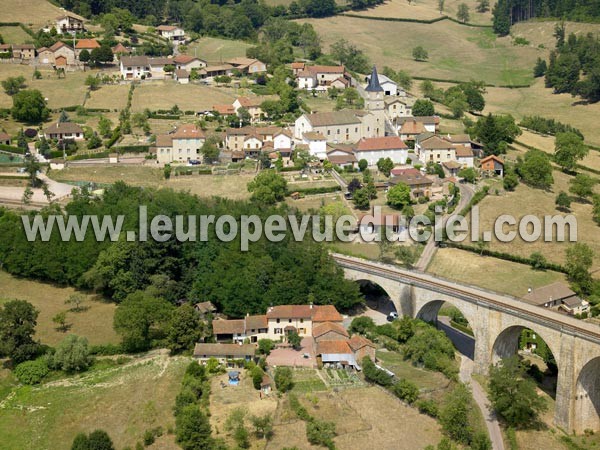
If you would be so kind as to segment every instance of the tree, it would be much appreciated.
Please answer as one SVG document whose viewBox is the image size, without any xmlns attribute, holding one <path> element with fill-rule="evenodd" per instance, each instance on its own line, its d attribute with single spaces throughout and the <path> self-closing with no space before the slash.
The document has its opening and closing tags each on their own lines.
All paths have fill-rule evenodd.
<svg viewBox="0 0 600 450">
<path fill-rule="evenodd" d="M 557 133 L 555 141 L 555 151 L 554 158 L 555 162 L 565 170 L 572 171 L 576 166 L 577 162 L 583 159 L 588 154 L 589 150 L 585 145 L 582 137 L 575 133 L 571 132 L 564 132 L 562 133 Z"/>
<path fill-rule="evenodd" d="M 546 266 L 547 262 L 546 257 L 545 259 L 544 255 L 539 252 L 533 252 L 530 256 L 531 265 L 534 270 L 544 270 Z"/>
<path fill-rule="evenodd" d="M 273 432 L 273 420 L 271 414 L 266 414 L 262 416 L 251 416 L 250 419 L 255 429 L 255 434 L 260 438 L 268 439 L 272 436 Z"/>
<path fill-rule="evenodd" d="M 346 108 L 358 109 L 362 109 L 364 106 L 364 101 L 356 89 L 350 87 L 345 89 L 342 94 L 337 96 L 335 109 L 338 110 Z"/>
<path fill-rule="evenodd" d="M 217 161 L 219 157 L 220 151 L 218 146 L 220 142 L 220 138 L 216 136 L 209 136 L 205 141 L 201 149 L 202 154 L 204 163 L 212 163 L 213 161 Z"/>
<path fill-rule="evenodd" d="M 291 331 L 291 332 L 287 334 L 287 342 L 296 350 L 297 350 L 301 347 L 301 343 L 302 339 L 298 334 L 297 332 L 293 331 Z"/>
<path fill-rule="evenodd" d="M 467 182 L 470 183 L 474 183 L 477 178 L 477 173 L 474 168 L 468 167 L 470 168 L 464 168 L 459 171 L 458 176 L 462 178 Z"/>
<path fill-rule="evenodd" d="M 280 392 L 284 393 L 290 390 L 293 386 L 293 374 L 291 368 L 279 366 L 275 369 L 274 380 L 277 388 Z"/>
<path fill-rule="evenodd" d="M 91 51 L 90 56 L 90 64 L 95 66 L 106 63 L 111 63 L 114 59 L 114 55 L 110 46 L 105 44 L 104 43 L 101 47 L 95 48 Z"/>
<path fill-rule="evenodd" d="M 84 64 L 89 62 L 91 58 L 90 52 L 86 49 L 84 49 L 80 52 L 79 57 L 80 62 L 84 63 Z"/>
<path fill-rule="evenodd" d="M 181 446 L 183 450 L 212 450 L 214 442 L 211 436 L 211 426 L 208 418 L 205 413 L 201 411 L 198 405 L 193 404 L 184 407 L 176 417 L 176 442 Z"/>
<path fill-rule="evenodd" d="M 426 61 L 428 58 L 428 53 L 426 49 L 425 50 L 422 46 L 418 46 L 413 48 L 412 53 L 413 59 L 416 61 Z"/>
<path fill-rule="evenodd" d="M 268 356 L 273 348 L 275 347 L 275 343 L 270 339 L 262 339 L 258 340 L 258 350 L 260 354 L 266 355 Z"/>
<path fill-rule="evenodd" d="M 350 181 L 350 182 L 347 187 L 348 192 L 353 193 L 357 190 L 361 188 L 362 186 L 359 180 L 355 177 Z"/>
<path fill-rule="evenodd" d="M 476 8 L 478 13 L 483 13 L 489 10 L 490 6 L 490 4 L 489 0 L 477 0 L 477 6 Z"/>
<path fill-rule="evenodd" d="M 442 14 L 444 10 L 445 0 L 438 0 L 438 7 L 440 14 Z"/>
<path fill-rule="evenodd" d="M 104 116 L 100 116 L 98 126 L 98 131 L 101 136 L 105 138 L 110 137 L 113 124 L 111 120 Z"/>
<path fill-rule="evenodd" d="M 592 196 L 594 192 L 594 187 L 596 184 L 596 180 L 588 175 L 580 173 L 570 180 L 569 185 L 570 183 L 569 192 L 575 195 L 582 199 L 586 199 Z"/>
<path fill-rule="evenodd" d="M 71 311 L 75 312 L 79 312 L 83 310 L 82 305 L 85 302 L 86 298 L 83 294 L 78 293 L 74 293 L 69 296 L 65 301 L 66 306 L 67 305 L 73 305 L 71 309 Z"/>
<path fill-rule="evenodd" d="M 76 335 L 69 335 L 58 344 L 54 353 L 49 359 L 49 366 L 54 369 L 58 370 L 62 370 L 66 372 L 73 372 L 84 371 L 90 366 L 91 362 L 87 339 Z"/>
<path fill-rule="evenodd" d="M 537 394 L 535 383 L 530 379 L 525 377 L 525 370 L 517 355 L 504 359 L 497 365 L 490 367 L 489 392 L 489 398 L 496 412 L 512 427 L 527 427 L 534 423 L 542 412 L 546 410 L 547 406 L 545 400 Z"/>
<path fill-rule="evenodd" d="M 41 345 L 33 340 L 37 323 L 37 319 L 39 312 L 29 303 L 23 300 L 12 300 L 5 303 L 0 310 L 0 354 L 10 357 L 16 364 L 30 359 L 36 355 Z"/>
<path fill-rule="evenodd" d="M 433 104 L 430 100 L 426 99 L 418 99 L 414 104 L 412 109 L 412 113 L 414 117 L 423 116 L 433 116 L 435 113 L 435 109 Z"/>
<path fill-rule="evenodd" d="M 89 434 L 88 439 L 88 445 L 90 450 L 115 450 L 115 448 L 110 437 L 106 431 L 102 430 L 95 430 Z"/>
<path fill-rule="evenodd" d="M 25 78 L 22 76 L 18 76 L 16 77 L 9 77 L 2 81 L 1 83 L 4 90 L 7 95 L 12 96 L 16 94 L 25 87 Z"/>
<path fill-rule="evenodd" d="M 545 60 L 539 57 L 538 58 L 534 67 L 533 73 L 535 78 L 543 77 L 546 73 L 547 69 L 547 64 Z"/>
<path fill-rule="evenodd" d="M 75 436 L 71 448 L 71 450 L 90 450 L 88 437 L 85 433 L 81 432 Z"/>
<path fill-rule="evenodd" d="M 537 188 L 547 189 L 553 184 L 554 180 L 552 174 L 552 166 L 549 158 L 547 154 L 538 150 L 529 150 L 525 155 L 524 159 L 518 164 L 517 169 L 519 174 L 525 183 Z"/>
<path fill-rule="evenodd" d="M 205 331 L 205 327 L 204 323 L 201 319 L 199 314 L 190 303 L 186 303 L 176 309 L 172 316 L 167 335 L 167 346 L 173 354 L 185 351 L 191 350 L 196 343 L 201 341 Z"/>
<path fill-rule="evenodd" d="M 350 332 L 353 333 L 365 334 L 366 333 L 374 330 L 376 326 L 372 318 L 367 316 L 360 316 L 354 318 L 351 323 L 349 329 Z"/>
<path fill-rule="evenodd" d="M 418 259 L 417 254 L 412 247 L 408 246 L 399 246 L 395 253 L 396 258 L 401 261 L 402 264 L 408 268 L 412 268 Z"/>
<path fill-rule="evenodd" d="M 363 172 L 368 168 L 368 162 L 365 158 L 362 159 L 358 161 L 358 166 L 360 171 Z"/>
<path fill-rule="evenodd" d="M 32 123 L 39 123 L 44 121 L 49 117 L 50 111 L 46 106 L 46 102 L 42 94 L 39 90 L 21 90 L 13 96 L 13 106 L 11 110 L 12 118 L 18 121 Z"/>
<path fill-rule="evenodd" d="M 392 158 L 386 157 L 388 158 L 380 158 L 377 163 L 378 168 L 385 176 L 389 177 L 392 169 L 394 168 L 394 162 L 390 159 Z"/>
<path fill-rule="evenodd" d="M 163 169 L 163 173 L 164 177 L 166 180 L 170 179 L 172 171 L 172 166 L 169 164 L 165 164 L 164 168 Z"/>
<path fill-rule="evenodd" d="M 411 202 L 410 189 L 408 185 L 404 183 L 397 183 L 388 190 L 387 197 L 387 203 L 391 206 L 396 209 L 402 209 Z"/>
<path fill-rule="evenodd" d="M 457 16 L 458 20 L 459 20 L 464 23 L 468 22 L 470 17 L 469 6 L 465 3 L 460 3 L 458 7 Z"/>
<path fill-rule="evenodd" d="M 247 186 L 248 191 L 252 193 L 251 199 L 264 204 L 274 204 L 284 199 L 287 188 L 287 182 L 284 177 L 273 171 L 263 171 L 256 176 Z"/>
<path fill-rule="evenodd" d="M 445 433 L 452 439 L 464 444 L 468 444 L 472 436 L 472 428 L 469 423 L 469 415 L 471 408 L 471 394 L 465 384 L 459 383 L 446 397 L 443 405 L 440 411 L 440 415 L 439 419 Z"/>
<path fill-rule="evenodd" d="M 117 332 L 122 338 L 122 344 L 126 351 L 141 351 L 146 350 L 150 347 L 152 334 L 164 330 L 164 326 L 170 319 L 171 313 L 173 306 L 165 300 L 151 296 L 141 291 L 137 291 L 127 297 L 116 309 L 114 319 L 114 327 Z"/>
<path fill-rule="evenodd" d="M 556 205 L 558 209 L 565 210 L 569 210 L 569 209 L 571 205 L 571 200 L 569 196 L 566 192 L 562 191 L 557 195 L 557 196 L 555 200 L 555 205 Z"/>
<path fill-rule="evenodd" d="M 93 91 L 98 89 L 100 85 L 100 79 L 93 75 L 88 75 L 85 81 L 85 85 L 87 86 Z"/>
<path fill-rule="evenodd" d="M 565 266 L 569 280 L 572 282 L 584 292 L 588 292 L 590 289 L 592 281 L 590 271 L 593 264 L 594 252 L 587 244 L 578 242 L 569 247 L 566 252 L 566 262 Z"/>
<path fill-rule="evenodd" d="M 363 51 L 358 49 L 354 44 L 350 44 L 347 40 L 341 39 L 330 46 L 330 50 L 331 56 L 342 64 L 346 66 L 349 70 L 361 73 L 368 73 L 370 70 L 370 63 Z"/>
<path fill-rule="evenodd" d="M 52 320 L 57 326 L 57 330 L 64 332 L 66 332 L 68 328 L 66 324 L 66 311 L 62 311 L 58 313 L 52 318 Z"/>
<path fill-rule="evenodd" d="M 600 195 L 594 195 L 593 198 L 593 202 L 592 217 L 595 222 L 599 225 L 600 225 Z"/>
<path fill-rule="evenodd" d="M 356 207 L 359 209 L 365 210 L 369 208 L 370 204 L 370 198 L 368 190 L 365 188 L 361 188 L 354 191 L 353 196 L 353 201 Z"/>
<path fill-rule="evenodd" d="M 495 115 L 490 114 L 479 119 L 473 129 L 473 133 L 478 140 L 484 145 L 486 155 L 498 155 L 506 152 L 506 144 L 512 143 L 517 136 L 521 134 L 521 130 L 516 124 L 513 117 L 509 115 Z"/>
<path fill-rule="evenodd" d="M 27 205 L 31 203 L 31 200 L 34 194 L 34 193 L 30 186 L 27 186 L 25 189 L 21 200 L 24 205 Z"/>
<path fill-rule="evenodd" d="M 505 173 L 503 181 L 503 186 L 506 191 L 514 191 L 519 182 L 519 179 L 517 174 L 513 171 Z"/>
</svg>

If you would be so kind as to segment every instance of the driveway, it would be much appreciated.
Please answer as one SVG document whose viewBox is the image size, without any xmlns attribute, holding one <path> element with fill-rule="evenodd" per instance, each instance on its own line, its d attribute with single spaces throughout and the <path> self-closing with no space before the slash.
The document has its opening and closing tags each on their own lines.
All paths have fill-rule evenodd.
<svg viewBox="0 0 600 450">
<path fill-rule="evenodd" d="M 305 337 L 301 342 L 301 349 L 295 350 L 290 347 L 283 347 L 275 348 L 266 359 L 268 366 L 284 366 L 299 367 L 316 368 L 317 364 L 315 350 L 312 337 Z M 309 358 L 304 358 L 304 353 L 309 353 Z"/>
</svg>

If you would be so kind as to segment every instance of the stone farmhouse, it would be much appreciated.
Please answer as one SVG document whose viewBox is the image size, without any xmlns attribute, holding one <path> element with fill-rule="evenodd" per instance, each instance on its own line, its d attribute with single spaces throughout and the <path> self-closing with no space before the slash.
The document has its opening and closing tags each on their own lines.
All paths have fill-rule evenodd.
<svg viewBox="0 0 600 450">
<path fill-rule="evenodd" d="M 233 153 L 241 152 L 244 157 L 257 157 L 262 152 L 278 152 L 284 158 L 290 158 L 294 143 L 291 132 L 283 128 L 277 127 L 243 127 L 241 128 L 230 128 L 226 131 L 225 138 L 225 148 Z"/>
<path fill-rule="evenodd" d="M 557 282 L 535 289 L 530 288 L 528 293 L 523 297 L 523 301 L 532 305 L 547 308 L 551 308 L 570 315 L 581 314 L 588 311 L 589 307 L 589 303 L 582 299 L 563 282 Z"/>
<path fill-rule="evenodd" d="M 239 70 L 242 74 L 247 75 L 265 73 L 267 70 L 266 64 L 256 59 L 250 58 L 239 57 L 224 61 L 235 69 Z"/>
<path fill-rule="evenodd" d="M 269 339 L 279 342 L 285 342 L 289 333 L 297 333 L 302 339 L 313 339 L 317 357 L 324 366 L 333 365 L 346 367 L 359 368 L 359 363 L 366 355 L 375 360 L 375 345 L 366 338 L 356 335 L 350 337 L 343 325 L 343 318 L 333 305 L 282 305 L 270 307 L 265 315 L 247 315 L 244 319 L 230 320 L 212 320 L 213 334 L 219 344 L 197 344 L 193 355 L 202 362 L 213 356 L 227 364 L 241 355 L 251 357 L 249 348 L 235 350 L 233 346 L 255 348 L 253 344 L 262 339 Z"/>
<path fill-rule="evenodd" d="M 201 149 L 206 139 L 203 131 L 193 124 L 184 124 L 179 127 L 172 133 L 165 135 L 157 135 L 154 147 L 150 151 L 157 154 L 157 162 L 160 164 L 166 164 L 174 162 L 186 162 L 201 159 L 202 155 Z"/>
<path fill-rule="evenodd" d="M 235 113 L 239 115 L 239 110 L 244 107 L 250 115 L 252 123 L 260 120 L 263 114 L 263 111 L 260 106 L 261 102 L 260 98 L 256 97 L 239 97 L 233 102 L 233 106 Z"/>
<path fill-rule="evenodd" d="M 81 39 L 76 42 L 75 47 L 75 55 L 77 59 L 83 50 L 86 50 L 91 53 L 95 48 L 99 48 L 101 47 L 99 43 L 96 39 Z"/>
<path fill-rule="evenodd" d="M 325 137 L 327 141 L 332 143 L 347 142 L 356 142 L 365 137 L 379 137 L 384 136 L 384 128 L 378 125 L 377 119 L 375 115 L 366 111 L 352 110 L 342 110 L 340 111 L 315 113 L 309 114 L 304 114 L 296 120 L 294 135 L 296 139 L 301 140 L 305 133 L 314 132 L 319 133 Z"/>
<path fill-rule="evenodd" d="M 13 58 L 22 60 L 26 60 L 26 61 L 34 59 L 36 54 L 35 46 L 31 44 L 22 44 L 20 45 L 12 45 L 12 54 Z"/>
<path fill-rule="evenodd" d="M 430 178 L 422 173 L 417 169 L 410 167 L 411 168 L 397 169 L 392 170 L 392 176 L 389 182 L 390 186 L 394 186 L 401 183 L 405 184 L 409 187 L 412 200 L 422 197 L 426 197 L 430 198 L 433 196 L 433 192 L 432 188 L 435 182 Z"/>
</svg>

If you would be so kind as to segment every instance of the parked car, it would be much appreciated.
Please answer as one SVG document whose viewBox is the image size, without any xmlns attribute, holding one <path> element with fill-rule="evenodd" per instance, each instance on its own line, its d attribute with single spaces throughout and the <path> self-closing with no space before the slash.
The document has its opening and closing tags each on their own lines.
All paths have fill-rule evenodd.
<svg viewBox="0 0 600 450">
<path fill-rule="evenodd" d="M 395 320 L 399 317 L 397 312 L 390 312 L 387 317 L 387 321 L 391 322 Z"/>
<path fill-rule="evenodd" d="M 196 160 L 190 160 L 189 159 L 188 164 L 193 166 L 194 165 L 200 165 L 200 161 Z"/>
</svg>

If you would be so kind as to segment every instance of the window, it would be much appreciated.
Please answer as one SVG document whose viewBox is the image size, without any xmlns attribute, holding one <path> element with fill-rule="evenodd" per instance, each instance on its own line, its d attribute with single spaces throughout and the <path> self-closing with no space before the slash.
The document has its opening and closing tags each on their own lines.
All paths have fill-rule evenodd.
<svg viewBox="0 0 600 450">
<path fill-rule="evenodd" d="M 300 323 L 304 323 L 304 319 L 302 317 L 300 320 Z"/>
<path fill-rule="evenodd" d="M 327 135 L 331 135 L 331 130 L 327 130 Z"/>
<path fill-rule="evenodd" d="M 274 334 L 283 334 L 282 332 L 282 328 L 275 328 L 274 330 Z"/>
<path fill-rule="evenodd" d="M 290 319 L 292 318 L 288 319 L 288 323 L 292 323 L 292 319 Z"/>
<path fill-rule="evenodd" d="M 280 319 L 279 318 L 275 320 L 277 321 L 275 322 L 280 323 Z"/>
</svg>

